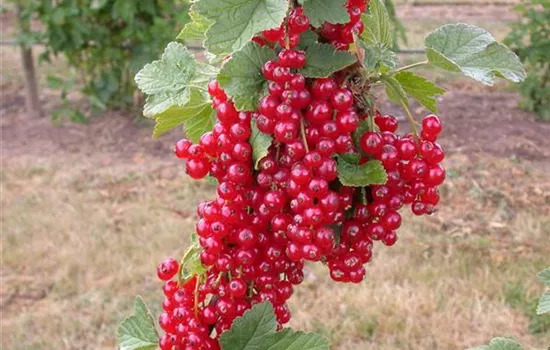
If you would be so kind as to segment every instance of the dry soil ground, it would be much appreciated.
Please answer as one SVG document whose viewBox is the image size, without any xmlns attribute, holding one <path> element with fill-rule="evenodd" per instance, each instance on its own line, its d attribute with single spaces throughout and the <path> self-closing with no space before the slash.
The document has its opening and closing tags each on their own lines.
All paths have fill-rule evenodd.
<svg viewBox="0 0 550 350">
<path fill-rule="evenodd" d="M 358 286 L 334 285 L 323 267 L 312 266 L 292 301 L 293 327 L 320 332 L 331 339 L 334 349 L 430 349 L 452 350 L 480 344 L 497 335 L 514 337 L 530 347 L 541 349 L 550 345 L 550 317 L 536 317 L 534 310 L 537 298 L 543 291 L 534 274 L 550 264 L 550 125 L 536 122 L 534 116 L 517 109 L 518 96 L 505 87 L 481 88 L 452 76 L 441 82 L 450 90 L 441 102 L 441 115 L 446 128 L 442 141 L 449 154 L 446 163 L 448 175 L 440 211 L 429 218 L 418 219 L 407 214 L 398 244 L 390 249 L 379 246 L 365 282 Z M 0 305 L 3 349 L 114 349 L 116 324 L 129 312 L 134 295 L 142 294 L 156 313 L 160 308 L 160 285 L 155 277 L 154 267 L 164 256 L 180 256 L 186 248 L 188 233 L 193 229 L 195 208 L 200 200 L 212 196 L 215 188 L 207 182 L 192 182 L 183 175 L 183 165 L 171 155 L 172 144 L 181 136 L 176 131 L 157 141 L 150 139 L 151 126 L 138 125 L 129 113 L 111 112 L 93 119 L 90 125 L 52 125 L 49 119 L 25 120 L 24 99 L 14 50 L 3 50 L 1 97 L 1 197 L 2 251 Z M 492 28 L 506 27 L 502 19 L 514 18 L 508 7 L 485 9 L 435 7 L 406 7 L 400 12 L 411 32 L 421 32 L 428 18 L 486 23 Z M 48 116 L 59 105 L 56 93 L 42 88 L 41 97 Z M 385 103 L 385 110 L 400 115 L 401 111 Z M 43 82 L 47 70 L 60 69 L 44 67 L 40 74 Z M 417 117 L 425 112 L 417 108 Z"/>
</svg>

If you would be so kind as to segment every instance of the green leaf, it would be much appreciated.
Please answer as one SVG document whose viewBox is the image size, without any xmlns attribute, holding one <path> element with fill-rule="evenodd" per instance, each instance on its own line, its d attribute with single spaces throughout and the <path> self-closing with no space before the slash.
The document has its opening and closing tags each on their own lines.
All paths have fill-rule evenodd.
<svg viewBox="0 0 550 350">
<path fill-rule="evenodd" d="M 349 162 L 344 157 L 338 156 L 337 158 L 338 164 L 337 168 L 340 182 L 345 186 L 362 187 L 375 184 L 385 184 L 387 180 L 387 174 L 381 162 L 376 160 L 372 160 L 360 165 Z"/>
<path fill-rule="evenodd" d="M 379 71 L 381 67 L 386 67 L 392 69 L 397 67 L 397 56 L 393 51 L 382 44 L 381 43 L 367 44 L 362 40 L 360 38 L 356 38 L 356 41 L 358 56 L 364 67 L 372 71 Z"/>
<path fill-rule="evenodd" d="M 497 42 L 486 30 L 471 25 L 459 23 L 442 26 L 426 37 L 425 42 L 427 50 L 427 56 L 431 64 L 450 71 L 460 72 L 486 85 L 493 85 L 497 76 L 515 82 L 520 82 L 525 79 L 526 73 L 518 57 L 504 45 Z"/>
<path fill-rule="evenodd" d="M 183 106 L 172 106 L 165 111 L 155 116 L 156 123 L 154 130 L 153 137 L 157 137 L 184 123 L 184 128 L 186 136 L 194 142 L 197 143 L 202 135 L 206 132 L 212 129 L 215 121 L 215 112 L 211 105 L 211 102 L 206 98 L 202 92 L 197 89 L 193 88 L 190 90 L 189 101 Z"/>
<path fill-rule="evenodd" d="M 317 78 L 326 77 L 351 65 L 356 62 L 356 58 L 347 51 L 336 50 L 331 44 L 315 43 L 307 48 L 306 53 L 306 64 L 299 72 L 306 77 L 313 78 Z"/>
<path fill-rule="evenodd" d="M 539 300 L 539 302 L 537 308 L 537 315 L 541 315 L 550 312 L 550 291 L 548 291 L 543 294 Z"/>
<path fill-rule="evenodd" d="M 522 345 L 512 339 L 498 337 L 491 340 L 490 344 L 468 349 L 466 350 L 522 350 L 524 349 Z"/>
<path fill-rule="evenodd" d="M 329 22 L 335 24 L 341 24 L 350 22 L 350 17 L 345 7 L 347 0 L 305 0 L 302 2 L 305 14 L 309 17 L 310 24 L 315 27 L 320 27 L 325 22 Z"/>
<path fill-rule="evenodd" d="M 151 314 L 142 298 L 138 296 L 135 303 L 133 315 L 125 318 L 119 326 L 117 332 L 118 345 L 120 350 L 152 350 L 157 349 L 158 346 L 159 336 L 155 327 L 154 319 Z"/>
<path fill-rule="evenodd" d="M 237 51 L 244 47 L 254 35 L 264 30 L 279 27 L 282 23 L 288 9 L 288 5 L 286 1 L 274 0 L 202 0 L 194 4 L 195 10 L 200 14 L 215 22 L 207 31 L 205 44 L 209 52 L 220 55 L 226 54 Z"/>
<path fill-rule="evenodd" d="M 259 163 L 264 157 L 268 155 L 268 150 L 272 143 L 273 139 L 272 135 L 265 134 L 260 131 L 259 130 L 256 123 L 256 119 L 253 119 L 251 125 L 251 134 L 249 142 L 252 147 L 252 153 L 254 166 L 257 171 Z"/>
<path fill-rule="evenodd" d="M 192 10 L 189 14 L 191 21 L 187 23 L 178 35 L 176 39 L 184 41 L 197 40 L 202 40 L 205 38 L 206 32 L 208 29 L 214 22 L 203 16 L 193 11 Z"/>
<path fill-rule="evenodd" d="M 444 94 L 445 90 L 435 85 L 435 84 L 424 78 L 411 72 L 403 72 L 396 73 L 395 78 L 401 85 L 404 91 L 410 96 L 416 100 L 422 105 L 432 112 L 437 114 L 438 110 L 437 101 L 436 97 Z"/>
<path fill-rule="evenodd" d="M 391 22 L 386 8 L 384 4 L 381 0 L 371 0 L 369 6 L 369 13 L 361 15 L 364 23 L 365 31 L 361 34 L 361 38 L 368 44 L 382 44 L 388 48 L 393 48 L 393 39 L 391 27 Z"/>
<path fill-rule="evenodd" d="M 147 117 L 152 117 L 167 110 L 172 106 L 184 106 L 189 100 L 189 92 L 188 87 L 191 80 L 195 75 L 197 66 L 193 56 L 189 52 L 182 44 L 175 42 L 170 42 L 166 48 L 160 60 L 155 61 L 146 65 L 136 74 L 135 81 L 139 89 L 144 93 L 149 95 L 144 106 L 144 115 Z"/>
<path fill-rule="evenodd" d="M 550 287 L 550 268 L 548 268 L 544 270 L 537 274 L 538 278 L 547 286 Z"/>
<path fill-rule="evenodd" d="M 232 97 L 235 107 L 239 110 L 254 111 L 257 107 L 258 102 L 263 92 L 267 81 L 263 76 L 261 70 L 264 63 L 268 61 L 276 58 L 275 53 L 267 47 L 262 47 L 258 44 L 250 41 L 243 49 L 233 54 L 230 60 L 226 62 L 217 77 L 218 82 L 225 90 L 228 95 Z"/>
<path fill-rule="evenodd" d="M 221 350 L 328 350 L 328 344 L 326 339 L 314 334 L 309 334 L 301 332 L 295 332 L 290 329 L 286 329 L 280 332 L 276 332 L 276 319 L 272 305 L 268 301 L 254 306 L 233 322 L 231 329 L 223 333 L 220 338 Z"/>
<path fill-rule="evenodd" d="M 398 80 L 394 76 L 386 74 L 381 74 L 381 80 L 384 84 L 386 88 L 386 92 L 389 98 L 394 102 L 407 107 L 409 103 L 407 97 L 403 88 Z"/>
</svg>

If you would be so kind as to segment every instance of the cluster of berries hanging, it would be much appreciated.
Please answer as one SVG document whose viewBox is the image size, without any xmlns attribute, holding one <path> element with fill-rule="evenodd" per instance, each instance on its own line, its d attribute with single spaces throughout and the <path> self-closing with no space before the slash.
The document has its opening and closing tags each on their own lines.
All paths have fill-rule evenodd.
<svg viewBox="0 0 550 350">
<path fill-rule="evenodd" d="M 186 174 L 197 180 L 209 175 L 218 181 L 217 198 L 199 205 L 196 230 L 201 248 L 200 259 L 207 271 L 185 282 L 175 279 L 180 266 L 174 259 L 167 259 L 158 268 L 158 277 L 165 282 L 163 310 L 158 322 L 166 334 L 160 340 L 160 349 L 219 349 L 218 338 L 232 323 L 255 303 L 268 301 L 273 304 L 278 323 L 282 327 L 291 317 L 287 303 L 295 286 L 303 282 L 304 261 L 321 261 L 327 266 L 333 281 L 359 283 L 366 277 L 364 265 L 370 261 L 374 242 L 379 241 L 388 246 L 395 244 L 401 221 L 399 210 L 405 205 L 410 205 L 415 215 L 432 214 L 439 200 L 437 187 L 444 181 L 445 172 L 440 163 L 445 155 L 436 140 L 442 128 L 439 118 L 431 115 L 424 118 L 420 135 L 397 135 L 398 124 L 395 118 L 375 111 L 363 110 L 352 90 L 339 75 L 320 79 L 307 79 L 295 71 L 306 64 L 306 53 L 297 49 L 301 34 L 310 28 L 309 20 L 299 6 L 290 13 L 283 26 L 265 31 L 253 41 L 271 47 L 278 43 L 282 48 L 276 61 L 268 61 L 261 70 L 268 83 L 268 94 L 259 101 L 256 112 L 239 112 L 215 80 L 207 86 L 217 113 L 217 122 L 212 131 L 205 133 L 197 145 L 185 139 L 178 142 L 175 148 L 176 156 L 186 160 Z M 336 155 L 359 154 L 362 163 L 379 159 L 387 173 L 387 184 L 360 188 L 344 186 L 339 182 Z M 347 49 L 355 34 L 364 31 L 360 16 L 367 6 L 366 0 L 349 0 L 347 7 L 352 22 L 341 25 L 327 23 L 316 29 L 325 40 L 339 49 Z M 253 128 L 273 138 L 267 155 L 255 167 L 250 139 Z M 356 135 L 359 124 L 370 118 L 373 126 L 361 135 Z"/>
</svg>

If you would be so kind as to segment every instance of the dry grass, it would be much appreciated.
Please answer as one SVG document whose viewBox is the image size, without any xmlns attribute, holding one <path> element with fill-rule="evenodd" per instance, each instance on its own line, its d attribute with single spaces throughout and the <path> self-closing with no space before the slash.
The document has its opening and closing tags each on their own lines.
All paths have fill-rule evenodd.
<svg viewBox="0 0 550 350">
<path fill-rule="evenodd" d="M 494 335 L 508 335 L 540 349 L 550 340 L 550 320 L 534 316 L 533 302 L 542 289 L 534 274 L 548 264 L 550 228 L 548 175 L 528 164 L 483 159 L 471 164 L 457 154 L 448 161 L 451 177 L 446 187 L 442 212 L 427 220 L 409 217 L 396 246 L 390 249 L 379 246 L 375 259 L 368 267 L 368 280 L 360 286 L 336 285 L 330 282 L 323 266 L 311 266 L 305 283 L 297 291 L 291 305 L 294 313 L 293 327 L 321 332 L 330 338 L 335 349 L 460 349 L 485 342 Z M 194 209 L 199 200 L 212 195 L 212 187 L 206 183 L 192 183 L 180 176 L 181 167 L 171 162 L 151 159 L 135 163 L 105 164 L 100 157 L 56 159 L 22 157 L 5 161 L 2 173 L 2 349 L 88 349 L 113 348 L 115 324 L 128 312 L 134 294 L 142 294 L 155 311 L 159 311 L 160 293 L 153 269 L 164 256 L 181 256 L 194 221 Z"/>
</svg>

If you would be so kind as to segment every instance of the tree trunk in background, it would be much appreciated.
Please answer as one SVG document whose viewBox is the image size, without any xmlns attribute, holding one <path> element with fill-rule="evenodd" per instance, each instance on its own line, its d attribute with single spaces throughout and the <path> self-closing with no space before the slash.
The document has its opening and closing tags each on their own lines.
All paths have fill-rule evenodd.
<svg viewBox="0 0 550 350">
<path fill-rule="evenodd" d="M 20 45 L 21 57 L 21 61 L 23 66 L 25 83 L 26 97 L 26 104 L 27 114 L 29 118 L 39 118 L 43 116 L 38 94 L 38 90 L 35 71 L 34 61 L 31 47 L 26 47 L 22 44 Z M 18 7 L 18 14 L 19 26 L 21 33 L 28 32 L 30 31 L 30 24 L 28 20 L 21 17 L 21 4 Z"/>
<path fill-rule="evenodd" d="M 27 113 L 30 118 L 38 118 L 42 116 L 42 112 L 40 103 L 39 99 L 34 65 L 32 50 L 21 45 L 20 49 L 21 51 L 21 60 L 23 65 L 25 82 L 26 96 L 26 103 Z"/>
</svg>

